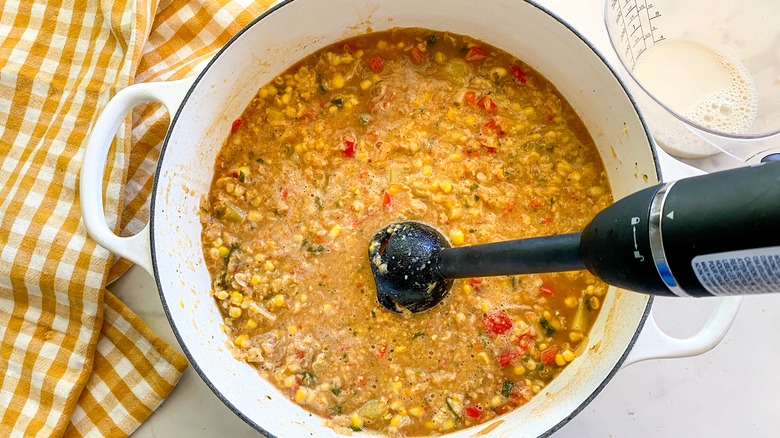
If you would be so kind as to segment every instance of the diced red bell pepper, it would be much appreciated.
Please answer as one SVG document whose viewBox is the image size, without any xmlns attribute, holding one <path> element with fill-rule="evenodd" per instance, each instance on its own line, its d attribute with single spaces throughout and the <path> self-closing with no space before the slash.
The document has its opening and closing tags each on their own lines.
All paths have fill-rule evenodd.
<svg viewBox="0 0 780 438">
<path fill-rule="evenodd" d="M 485 145 L 487 144 L 481 143 L 480 146 L 486 149 L 489 153 L 494 154 L 497 152 L 497 148 L 495 147 Z"/>
<path fill-rule="evenodd" d="M 511 74 L 519 81 L 523 84 L 527 84 L 527 79 L 525 75 L 525 72 L 521 70 L 518 66 L 514 65 L 511 65 L 510 68 Z"/>
<path fill-rule="evenodd" d="M 499 364 L 503 367 L 510 365 L 520 354 L 518 350 L 514 348 L 507 350 L 500 353 L 498 357 Z"/>
<path fill-rule="evenodd" d="M 550 296 L 554 296 L 554 290 L 553 288 L 546 285 L 544 285 L 540 288 L 540 292 L 543 294 Z"/>
<path fill-rule="evenodd" d="M 470 278 L 470 284 L 473 286 L 481 285 L 483 283 L 484 279 L 479 277 L 474 277 Z"/>
<path fill-rule="evenodd" d="M 541 360 L 543 364 L 547 364 L 555 360 L 558 350 L 557 346 L 551 346 L 541 352 Z"/>
<path fill-rule="evenodd" d="M 464 406 L 462 412 L 463 415 L 470 418 L 477 419 L 481 418 L 483 408 L 479 405 L 468 404 Z"/>
<path fill-rule="evenodd" d="M 484 316 L 482 321 L 487 330 L 488 334 L 493 337 L 506 333 L 514 326 L 510 318 L 503 309 L 496 309 Z"/>
<path fill-rule="evenodd" d="M 378 56 L 373 58 L 369 61 L 369 66 L 374 72 L 378 72 L 382 71 L 383 67 L 383 60 L 379 57 Z"/>
<path fill-rule="evenodd" d="M 473 46 L 468 49 L 468 51 L 464 57 L 464 60 L 469 61 L 476 61 L 483 60 L 489 55 L 486 51 L 480 47 L 476 46 Z"/>
<path fill-rule="evenodd" d="M 467 91 L 464 95 L 464 99 L 468 104 L 472 106 L 476 105 L 476 93 L 473 91 Z"/>
<path fill-rule="evenodd" d="M 244 122 L 241 118 L 234 120 L 231 127 L 231 133 L 235 133 Z"/>
<path fill-rule="evenodd" d="M 484 109 L 490 114 L 494 114 L 498 112 L 498 108 L 497 106 L 488 94 L 480 99 L 477 103 L 477 105 Z"/>
<path fill-rule="evenodd" d="M 382 202 L 384 207 L 388 207 L 392 206 L 393 200 L 392 195 L 387 191 L 386 190 L 383 194 L 383 202 Z"/>
<path fill-rule="evenodd" d="M 538 199 L 533 199 L 531 202 L 531 204 L 533 208 L 537 208 L 541 206 L 542 205 L 542 201 Z"/>
<path fill-rule="evenodd" d="M 343 156 L 351 157 L 355 157 L 355 145 L 356 139 L 353 137 L 348 135 L 343 137 L 344 148 L 342 150 Z"/>
<path fill-rule="evenodd" d="M 388 350 L 388 346 L 386 343 L 382 348 L 378 349 L 375 354 L 377 358 L 381 360 L 385 358 Z"/>
<path fill-rule="evenodd" d="M 413 64 L 418 65 L 422 64 L 424 62 L 425 58 L 425 54 L 422 50 L 417 47 L 413 47 L 410 52 L 410 58 Z"/>
<path fill-rule="evenodd" d="M 505 136 L 505 131 L 501 127 L 494 119 L 485 124 L 481 128 L 481 132 L 486 135 L 491 135 L 489 134 L 494 133 L 499 136 Z"/>
</svg>

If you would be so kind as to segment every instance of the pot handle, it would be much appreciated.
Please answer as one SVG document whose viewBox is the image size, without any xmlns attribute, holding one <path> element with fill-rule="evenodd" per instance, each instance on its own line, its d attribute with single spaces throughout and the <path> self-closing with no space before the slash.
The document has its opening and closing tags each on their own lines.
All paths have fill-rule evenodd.
<svg viewBox="0 0 780 438">
<path fill-rule="evenodd" d="M 691 337 L 682 339 L 671 337 L 659 328 L 651 312 L 648 317 L 637 339 L 621 367 L 623 368 L 635 363 L 647 360 L 656 359 L 688 357 L 705 353 L 720 343 L 730 328 L 739 311 L 743 297 L 727 297 L 717 298 L 717 303 L 710 316 L 700 330 Z"/>
<path fill-rule="evenodd" d="M 688 357 L 705 353 L 716 346 L 723 339 L 730 328 L 740 308 L 743 297 L 717 297 L 717 303 L 710 316 L 700 330 L 691 337 L 682 339 L 671 337 L 659 328 L 651 311 L 634 345 L 622 365 L 622 368 L 641 361 L 654 359 Z M 659 148 L 656 148 L 660 165 L 664 174 L 664 181 L 668 181 L 706 173 L 675 159 Z"/>
<path fill-rule="evenodd" d="M 80 172 L 80 184 L 79 191 L 83 221 L 88 234 L 100 245 L 112 252 L 131 261 L 153 275 L 149 229 L 148 223 L 138 234 L 128 237 L 119 237 L 108 227 L 103 206 L 103 181 L 109 148 L 118 129 L 129 113 L 134 107 L 142 103 L 153 101 L 163 104 L 171 115 L 175 114 L 194 80 L 195 76 L 175 81 L 142 83 L 131 85 L 117 93 L 109 102 L 96 121 L 87 142 Z"/>
</svg>

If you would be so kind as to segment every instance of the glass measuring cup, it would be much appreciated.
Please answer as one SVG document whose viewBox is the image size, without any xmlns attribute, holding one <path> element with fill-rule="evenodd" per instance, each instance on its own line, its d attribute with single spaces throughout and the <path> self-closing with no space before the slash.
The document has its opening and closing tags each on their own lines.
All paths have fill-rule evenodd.
<svg viewBox="0 0 780 438">
<path fill-rule="evenodd" d="M 700 158 L 722 153 L 741 162 L 751 164 L 780 152 L 780 23 L 780 2 L 773 0 L 748 0 L 717 2 L 702 0 L 604 0 L 604 19 L 611 43 L 627 73 L 628 85 L 638 103 L 659 146 L 672 155 L 683 158 Z"/>
</svg>

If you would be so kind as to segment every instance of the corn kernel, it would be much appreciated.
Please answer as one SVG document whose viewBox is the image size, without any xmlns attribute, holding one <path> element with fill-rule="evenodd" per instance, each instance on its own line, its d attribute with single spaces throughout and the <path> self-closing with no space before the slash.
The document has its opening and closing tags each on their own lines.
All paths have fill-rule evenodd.
<svg viewBox="0 0 780 438">
<path fill-rule="evenodd" d="M 299 297 L 299 301 L 302 303 L 306 302 L 308 298 L 309 297 L 305 294 L 301 294 Z"/>
<path fill-rule="evenodd" d="M 569 334 L 569 338 L 571 342 L 578 342 L 583 338 L 583 334 L 580 332 L 570 332 Z"/>
<path fill-rule="evenodd" d="M 555 357 L 555 361 L 558 366 L 562 366 L 566 364 L 566 361 L 561 353 L 557 353 Z"/>
<path fill-rule="evenodd" d="M 597 296 L 591 296 L 588 300 L 588 304 L 591 309 L 598 309 L 600 305 L 600 302 Z"/>
<path fill-rule="evenodd" d="M 513 368 L 513 372 L 517 375 L 522 375 L 524 374 L 526 370 L 525 366 L 519 365 L 521 366 L 516 366 Z"/>
<path fill-rule="evenodd" d="M 419 417 L 423 414 L 423 409 L 419 406 L 414 406 L 407 411 L 412 415 Z"/>
<path fill-rule="evenodd" d="M 236 305 L 240 305 L 242 302 L 244 297 L 242 296 L 244 295 L 237 291 L 235 291 L 231 293 L 231 303 Z"/>
<path fill-rule="evenodd" d="M 451 154 L 449 158 L 450 158 L 451 161 L 458 161 L 462 159 L 462 155 L 459 153 L 453 153 L 455 154 Z"/>
<path fill-rule="evenodd" d="M 524 114 L 529 117 L 533 115 L 535 111 L 533 107 L 528 107 L 524 109 Z"/>
<path fill-rule="evenodd" d="M 397 353 L 401 353 L 405 351 L 407 347 L 405 346 L 398 346 L 395 348 L 395 352 Z"/>
<path fill-rule="evenodd" d="M 578 299 L 574 297 L 570 296 L 567 296 L 564 300 L 564 302 L 565 306 L 569 308 L 573 308 L 577 307 L 578 303 Z"/>
<path fill-rule="evenodd" d="M 280 307 L 284 305 L 284 296 L 281 294 L 277 294 L 273 297 L 272 301 L 273 303 L 276 307 Z"/>
<path fill-rule="evenodd" d="M 399 426 L 402 418 L 402 416 L 397 414 L 392 418 L 390 422 L 391 426 L 395 427 Z"/>
<path fill-rule="evenodd" d="M 229 297 L 229 293 L 228 292 L 223 290 L 217 293 L 216 296 L 219 300 L 224 300 L 228 298 Z"/>
<path fill-rule="evenodd" d="M 306 397 L 306 392 L 303 388 L 299 388 L 295 396 L 296 401 L 300 402 L 304 400 Z"/>
<path fill-rule="evenodd" d="M 502 404 L 503 400 L 502 400 L 501 396 L 495 395 L 490 401 L 490 405 L 494 407 L 496 407 Z"/>
<path fill-rule="evenodd" d="M 227 256 L 230 251 L 227 247 L 223 246 L 220 246 L 218 249 L 220 258 L 221 257 L 223 257 Z"/>
<path fill-rule="evenodd" d="M 473 291 L 473 287 L 469 284 L 464 284 L 463 287 L 463 293 L 467 295 L 472 293 Z"/>
<path fill-rule="evenodd" d="M 330 304 L 326 304 L 322 306 L 322 308 L 323 312 L 327 313 L 328 312 L 332 309 L 332 306 Z"/>
<path fill-rule="evenodd" d="M 570 350 L 567 349 L 561 354 L 563 358 L 566 362 L 571 362 L 575 357 L 574 353 Z"/>
<path fill-rule="evenodd" d="M 335 75 L 333 79 L 332 84 L 334 88 L 339 89 L 343 87 L 344 85 L 344 79 L 342 75 Z"/>
<path fill-rule="evenodd" d="M 394 195 L 398 193 L 403 190 L 403 186 L 401 184 L 397 183 L 391 183 L 388 188 L 388 192 L 392 195 Z"/>
<path fill-rule="evenodd" d="M 252 276 L 250 282 L 254 285 L 258 285 L 261 281 L 261 277 L 258 275 L 256 274 Z"/>
<path fill-rule="evenodd" d="M 242 313 L 242 309 L 239 307 L 230 307 L 229 312 L 229 316 L 232 318 L 238 318 L 240 317 Z"/>
<path fill-rule="evenodd" d="M 479 352 L 477 356 L 486 364 L 484 365 L 489 365 L 490 363 L 490 359 L 487 353 L 485 352 Z"/>
<path fill-rule="evenodd" d="M 268 260 L 267 260 L 264 265 L 266 270 L 269 271 L 273 271 L 277 268 L 276 267 L 272 261 Z"/>
<path fill-rule="evenodd" d="M 297 332 L 297 327 L 291 325 L 288 329 L 288 332 L 292 334 Z"/>
<path fill-rule="evenodd" d="M 586 294 L 591 295 L 593 295 L 595 291 L 595 287 L 592 285 L 588 285 L 586 289 Z"/>
<path fill-rule="evenodd" d="M 248 337 L 247 335 L 240 335 L 235 339 L 234 343 L 241 348 L 246 348 L 249 346 Z"/>
<path fill-rule="evenodd" d="M 458 229 L 453 229 L 455 230 L 450 231 L 450 239 L 452 244 L 458 246 L 463 245 L 465 240 L 464 235 L 462 231 Z"/>
<path fill-rule="evenodd" d="M 433 175 L 432 174 L 432 170 L 430 166 L 424 166 L 423 169 L 423 174 L 427 176 Z"/>
<path fill-rule="evenodd" d="M 455 420 L 449 419 L 445 421 L 442 428 L 444 430 L 449 430 L 453 428 L 455 424 L 454 421 Z"/>
<path fill-rule="evenodd" d="M 361 416 L 357 413 L 353 413 L 350 417 L 350 422 L 352 426 L 357 427 L 362 427 L 363 425 L 363 420 Z"/>
<path fill-rule="evenodd" d="M 397 381 L 392 384 L 392 391 L 398 393 L 398 391 L 402 388 L 403 384 L 401 381 Z"/>
<path fill-rule="evenodd" d="M 247 327 L 251 329 L 257 328 L 258 326 L 258 322 L 254 319 L 251 319 L 247 320 Z"/>
<path fill-rule="evenodd" d="M 284 379 L 284 383 L 285 387 L 292 387 L 295 382 L 295 377 L 291 375 L 292 376 L 289 376 Z"/>
<path fill-rule="evenodd" d="M 328 233 L 331 238 L 336 238 L 339 234 L 341 230 L 342 229 L 338 226 L 340 225 L 335 225 L 330 229 L 329 233 Z"/>
<path fill-rule="evenodd" d="M 453 187 L 451 183 L 448 181 L 442 181 L 440 185 L 441 190 L 445 193 L 449 193 L 451 192 Z"/>
</svg>

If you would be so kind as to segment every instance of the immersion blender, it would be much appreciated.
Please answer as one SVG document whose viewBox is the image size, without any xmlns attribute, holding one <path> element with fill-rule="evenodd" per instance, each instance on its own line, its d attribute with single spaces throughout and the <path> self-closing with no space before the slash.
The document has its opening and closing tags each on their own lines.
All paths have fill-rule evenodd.
<svg viewBox="0 0 780 438">
<path fill-rule="evenodd" d="M 768 162 L 763 164 L 719 172 L 656 185 L 635 193 L 602 210 L 581 232 L 453 248 L 437 230 L 417 222 L 404 222 L 387 226 L 372 239 L 369 255 L 377 287 L 379 301 L 389 309 L 397 303 L 413 312 L 426 310 L 440 301 L 449 291 L 453 278 L 565 271 L 586 269 L 611 285 L 643 293 L 667 296 L 696 297 L 780 292 L 780 162 Z"/>
</svg>

